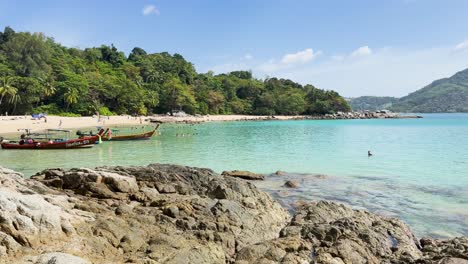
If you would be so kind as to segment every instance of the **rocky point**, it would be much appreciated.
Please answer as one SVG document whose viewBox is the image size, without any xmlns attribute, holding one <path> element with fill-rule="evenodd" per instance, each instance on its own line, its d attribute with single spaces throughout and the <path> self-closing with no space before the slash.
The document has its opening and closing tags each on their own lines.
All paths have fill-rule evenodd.
<svg viewBox="0 0 468 264">
<path fill-rule="evenodd" d="M 144 167 L 103 167 L 92 169 L 51 169 L 40 172 L 29 179 L 24 179 L 22 175 L 8 169 L 0 168 L 0 263 L 72 263 L 347 263 L 468 263 L 468 239 L 464 237 L 441 241 L 428 238 L 418 240 L 406 224 L 397 219 L 383 217 L 361 210 L 355 210 L 340 204 L 324 201 L 302 204 L 292 216 L 267 194 L 259 190 L 248 181 L 227 175 L 220 175 L 208 169 L 170 165 L 154 164 Z"/>
</svg>

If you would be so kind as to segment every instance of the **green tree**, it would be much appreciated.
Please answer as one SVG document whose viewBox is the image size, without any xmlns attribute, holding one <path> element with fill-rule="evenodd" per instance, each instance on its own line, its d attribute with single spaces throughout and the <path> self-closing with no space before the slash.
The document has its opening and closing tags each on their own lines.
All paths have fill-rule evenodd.
<svg viewBox="0 0 468 264">
<path fill-rule="evenodd" d="M 162 94 L 163 103 L 161 106 L 163 110 L 171 113 L 172 114 L 174 110 L 183 110 L 190 113 L 194 113 L 196 105 L 195 98 L 191 89 L 189 85 L 183 84 L 178 78 L 174 77 L 164 84 Z"/>
<path fill-rule="evenodd" d="M 4 99 L 6 99 L 9 104 L 13 104 L 15 105 L 20 101 L 20 97 L 18 93 L 18 89 L 12 85 L 12 82 L 13 78 L 9 77 L 3 77 L 0 88 L 0 105 L 2 104 Z"/>
<path fill-rule="evenodd" d="M 69 87 L 71 88 L 68 88 L 66 93 L 64 95 L 64 99 L 66 103 L 67 107 L 67 112 L 69 108 L 69 107 L 74 104 L 78 103 L 78 100 L 79 94 L 77 89 L 73 88 Z"/>
</svg>

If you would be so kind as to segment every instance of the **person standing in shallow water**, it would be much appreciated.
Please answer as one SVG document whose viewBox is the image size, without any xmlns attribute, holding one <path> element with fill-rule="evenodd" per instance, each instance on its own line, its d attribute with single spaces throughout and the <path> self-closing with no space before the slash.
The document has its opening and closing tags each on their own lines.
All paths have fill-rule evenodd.
<svg viewBox="0 0 468 264">
<path fill-rule="evenodd" d="M 368 157 L 374 156 L 373 155 L 369 149 L 368 151 Z"/>
</svg>

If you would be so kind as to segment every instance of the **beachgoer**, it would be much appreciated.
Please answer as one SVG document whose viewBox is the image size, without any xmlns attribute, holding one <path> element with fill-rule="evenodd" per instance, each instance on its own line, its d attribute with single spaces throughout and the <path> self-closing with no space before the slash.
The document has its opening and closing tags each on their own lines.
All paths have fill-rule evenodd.
<svg viewBox="0 0 468 264">
<path fill-rule="evenodd" d="M 59 124 L 59 128 L 61 128 L 61 127 L 63 123 L 63 122 L 60 118 Z"/>
<path fill-rule="evenodd" d="M 368 157 L 373 156 L 373 155 L 369 149 L 368 153 Z"/>
</svg>

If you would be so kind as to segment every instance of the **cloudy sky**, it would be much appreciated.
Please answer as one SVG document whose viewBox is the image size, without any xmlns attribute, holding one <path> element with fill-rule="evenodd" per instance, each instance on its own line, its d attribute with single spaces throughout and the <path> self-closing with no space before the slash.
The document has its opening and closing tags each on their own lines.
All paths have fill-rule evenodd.
<svg viewBox="0 0 468 264">
<path fill-rule="evenodd" d="M 309 83 L 321 88 L 335 90 L 346 96 L 375 95 L 403 96 L 439 78 L 446 77 L 468 67 L 468 1 L 464 0 L 240 0 L 233 1 L 209 0 L 86 0 L 74 1 L 52 0 L 0 0 L 0 27 L 10 26 L 19 31 L 43 32 L 67 46 L 84 47 L 113 44 L 127 53 L 136 45 L 150 52 L 162 52 L 179 53 L 194 64 L 198 71 L 205 72 L 210 70 L 219 73 L 235 70 L 252 70 L 255 76 L 262 78 L 275 76 L 289 78 L 304 84 Z"/>
</svg>

